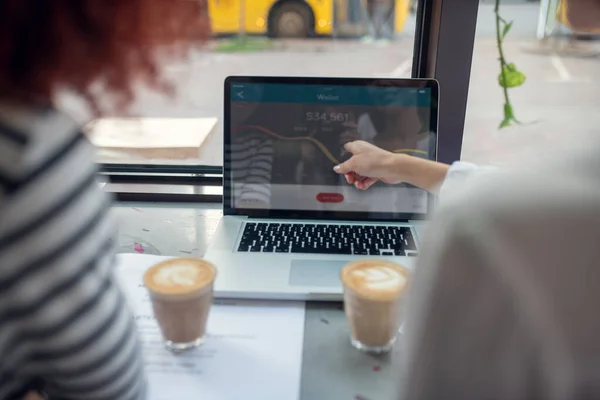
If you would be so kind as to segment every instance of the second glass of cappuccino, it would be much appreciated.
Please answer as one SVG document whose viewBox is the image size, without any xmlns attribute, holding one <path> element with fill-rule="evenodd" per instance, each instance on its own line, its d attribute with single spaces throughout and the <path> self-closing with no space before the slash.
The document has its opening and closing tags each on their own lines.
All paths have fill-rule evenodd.
<svg viewBox="0 0 600 400">
<path fill-rule="evenodd" d="M 371 353 L 384 353 L 391 350 L 396 339 L 403 317 L 403 304 L 409 276 L 409 271 L 403 266 L 385 260 L 360 260 L 347 265 L 342 269 L 341 278 L 344 288 L 344 307 L 350 329 L 350 336 L 351 344 L 359 350 Z"/>
</svg>

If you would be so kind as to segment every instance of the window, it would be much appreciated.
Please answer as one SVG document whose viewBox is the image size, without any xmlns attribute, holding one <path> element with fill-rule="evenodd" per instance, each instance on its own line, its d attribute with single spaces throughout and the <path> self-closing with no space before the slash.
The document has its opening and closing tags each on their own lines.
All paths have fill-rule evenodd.
<svg viewBox="0 0 600 400">
<path fill-rule="evenodd" d="M 440 161 L 451 162 L 460 158 L 476 21 L 479 0 L 465 0 L 459 8 L 450 0 L 318 0 L 313 7 L 326 7 L 322 19 L 315 8 L 307 36 L 297 6 L 308 7 L 311 1 L 284 8 L 285 13 L 271 0 L 208 0 L 215 36 L 205 48 L 195 53 L 184 63 L 166 62 L 167 72 L 179 89 L 175 98 L 167 98 L 145 90 L 138 94 L 133 110 L 141 119 L 111 118 L 91 123 L 87 129 L 98 148 L 98 158 L 102 165 L 101 179 L 105 190 L 115 193 L 121 201 L 221 202 L 222 198 L 222 149 L 223 79 L 230 75 L 249 75 L 413 78 L 436 78 L 440 84 L 438 145 L 437 156 Z M 75 115 L 81 114 L 77 100 L 64 97 L 59 100 L 59 106 Z M 278 16 L 279 24 L 264 25 L 260 18 L 264 15 Z M 245 31 L 243 35 L 235 35 L 241 25 Z M 263 7 L 273 7 L 273 13 L 267 14 Z M 238 23 L 245 14 L 245 24 Z M 101 141 L 95 135 L 100 130 Z"/>
<path fill-rule="evenodd" d="M 411 77 L 415 27 L 415 2 L 405 0 L 207 0 L 214 36 L 203 50 L 192 54 L 187 63 L 167 63 L 167 72 L 178 89 L 174 99 L 143 91 L 131 110 L 142 119 L 103 119 L 90 125 L 93 141 L 98 145 L 100 162 L 109 164 L 148 165 L 222 166 L 223 81 L 228 75 L 272 75 L 362 77 Z"/>
<path fill-rule="evenodd" d="M 570 139 L 579 134 L 599 133 L 600 115 L 597 111 L 600 105 L 600 60 L 598 56 L 598 41 L 580 31 L 571 30 L 565 27 L 570 21 L 558 21 L 555 17 L 559 1 L 525 2 L 510 2 L 501 0 L 500 14 L 506 21 L 514 21 L 511 29 L 504 41 L 504 51 L 507 61 L 512 62 L 528 77 L 523 86 L 508 90 L 516 117 L 523 123 L 499 130 L 498 127 L 503 118 L 503 92 L 498 83 L 499 67 L 495 28 L 494 2 L 481 3 L 479 10 L 463 142 L 462 159 L 479 163 L 507 164 L 516 157 L 534 155 L 540 151 L 540 146 Z M 576 2 L 566 1 L 573 4 L 572 12 L 589 13 L 592 10 L 576 10 Z M 600 32 L 600 10 L 597 11 L 596 32 Z M 572 14 L 573 22 L 577 23 L 578 16 Z M 590 33 L 595 30 L 582 28 Z"/>
</svg>

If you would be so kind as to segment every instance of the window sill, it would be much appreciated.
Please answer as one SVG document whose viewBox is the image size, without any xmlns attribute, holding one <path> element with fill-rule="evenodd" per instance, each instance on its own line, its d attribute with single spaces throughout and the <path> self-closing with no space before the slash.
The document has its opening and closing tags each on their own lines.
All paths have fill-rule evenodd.
<svg viewBox="0 0 600 400">
<path fill-rule="evenodd" d="M 216 186 L 183 185 L 157 184 L 132 184 L 108 183 L 103 186 L 103 191 L 113 194 L 118 201 L 123 202 L 177 202 L 210 203 L 222 203 L 223 193 L 222 187 Z"/>
<path fill-rule="evenodd" d="M 210 168 L 204 171 L 195 170 L 192 172 L 179 169 L 159 170 L 151 166 L 139 166 L 136 170 L 116 168 L 104 165 L 98 179 L 100 185 L 103 190 L 114 195 L 117 200 L 123 202 L 182 202 L 205 203 L 222 203 L 223 194 L 222 181 L 222 174 L 220 169 Z"/>
</svg>

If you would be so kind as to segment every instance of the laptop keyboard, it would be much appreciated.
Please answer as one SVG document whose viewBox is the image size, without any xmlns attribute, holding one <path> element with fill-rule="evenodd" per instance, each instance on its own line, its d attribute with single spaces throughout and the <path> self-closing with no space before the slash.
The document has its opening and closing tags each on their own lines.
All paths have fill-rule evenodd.
<svg viewBox="0 0 600 400">
<path fill-rule="evenodd" d="M 416 246 L 410 227 L 367 225 L 339 225 L 317 224 L 275 223 L 246 223 L 239 246 L 237 251 L 246 252 L 336 254 L 344 254 L 378 256 L 412 256 L 416 255 Z"/>
</svg>

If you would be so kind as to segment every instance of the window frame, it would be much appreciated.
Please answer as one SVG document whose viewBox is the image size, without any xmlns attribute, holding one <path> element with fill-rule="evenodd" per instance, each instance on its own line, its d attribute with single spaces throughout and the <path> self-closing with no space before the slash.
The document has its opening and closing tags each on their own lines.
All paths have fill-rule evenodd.
<svg viewBox="0 0 600 400">
<path fill-rule="evenodd" d="M 438 80 L 440 87 L 438 145 L 437 160 L 449 164 L 460 160 L 468 99 L 469 87 L 479 5 L 479 0 L 421 0 L 418 6 L 412 74 L 412 78 L 433 78 Z"/>
</svg>

